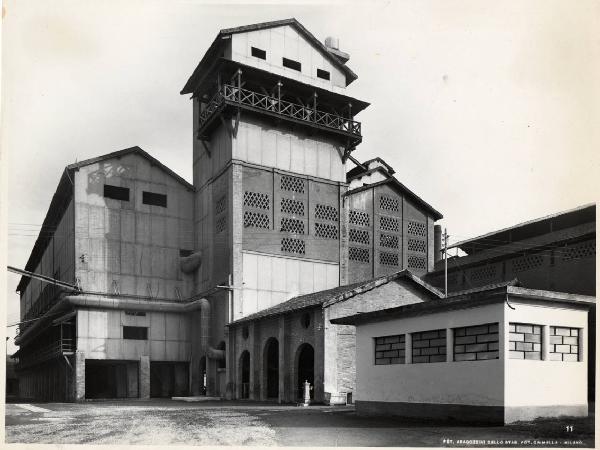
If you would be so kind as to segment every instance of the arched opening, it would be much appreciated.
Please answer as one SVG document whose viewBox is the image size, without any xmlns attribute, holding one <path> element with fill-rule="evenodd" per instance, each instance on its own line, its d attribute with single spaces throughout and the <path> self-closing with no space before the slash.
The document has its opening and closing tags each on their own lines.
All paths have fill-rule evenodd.
<svg viewBox="0 0 600 450">
<path fill-rule="evenodd" d="M 304 384 L 306 380 L 311 384 L 310 394 L 310 398 L 314 399 L 314 349 L 310 344 L 304 343 L 298 349 L 296 358 L 297 388 L 297 399 L 303 399 L 304 395 Z"/>
<path fill-rule="evenodd" d="M 277 339 L 271 337 L 267 342 L 264 353 L 264 372 L 266 391 L 266 397 L 270 399 L 277 399 L 279 395 L 279 345 Z"/>
<path fill-rule="evenodd" d="M 241 388 L 240 397 L 242 399 L 249 399 L 250 375 L 250 353 L 246 350 L 241 354 L 239 368 L 240 366 L 240 373 L 241 377 L 240 384 Z"/>
</svg>

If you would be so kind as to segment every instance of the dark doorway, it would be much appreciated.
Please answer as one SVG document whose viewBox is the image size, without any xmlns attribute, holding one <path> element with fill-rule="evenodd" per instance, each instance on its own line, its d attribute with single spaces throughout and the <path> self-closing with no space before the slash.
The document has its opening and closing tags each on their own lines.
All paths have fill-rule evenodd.
<svg viewBox="0 0 600 450">
<path fill-rule="evenodd" d="M 169 398 L 175 396 L 188 396 L 188 377 L 189 375 L 187 363 L 159 362 L 150 362 L 150 396 L 157 398 Z"/>
<path fill-rule="evenodd" d="M 270 338 L 266 345 L 264 358 L 265 362 L 266 390 L 266 394 L 267 398 L 274 399 L 278 398 L 279 394 L 279 346 L 278 341 L 274 338 Z"/>
<path fill-rule="evenodd" d="M 86 360 L 85 365 L 85 398 L 92 399 L 131 398 L 138 396 L 138 366 L 136 362 L 101 360 Z"/>
<path fill-rule="evenodd" d="M 310 383 L 310 398 L 314 399 L 314 348 L 309 344 L 302 344 L 298 351 L 297 362 L 297 381 L 298 385 L 297 396 L 300 400 L 304 398 L 304 382 L 307 381 Z"/>
<path fill-rule="evenodd" d="M 206 384 L 207 380 L 206 379 L 206 357 L 204 356 L 200 359 L 199 363 L 200 385 L 200 395 L 206 395 L 207 391 Z"/>
<path fill-rule="evenodd" d="M 241 386 L 240 398 L 245 399 L 249 399 L 250 375 L 250 355 L 248 351 L 244 351 L 241 356 L 240 359 Z"/>
</svg>

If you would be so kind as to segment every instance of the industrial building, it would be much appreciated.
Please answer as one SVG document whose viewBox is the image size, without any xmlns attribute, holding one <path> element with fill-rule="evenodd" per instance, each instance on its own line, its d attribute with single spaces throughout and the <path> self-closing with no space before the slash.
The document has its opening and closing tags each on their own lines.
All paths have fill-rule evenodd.
<svg viewBox="0 0 600 450">
<path fill-rule="evenodd" d="M 435 224 L 443 215 L 394 177 L 394 169 L 379 157 L 361 162 L 352 155 L 362 139 L 362 127 L 356 116 L 370 104 L 347 95 L 346 88 L 358 77 L 347 65 L 349 58 L 331 37 L 321 42 L 294 19 L 221 30 L 180 93 L 191 96 L 193 115 L 192 185 L 136 146 L 66 166 L 25 270 L 33 274 L 22 277 L 17 289 L 21 297 L 21 325 L 17 339 L 21 396 L 47 400 L 81 400 L 95 398 L 137 398 L 208 395 L 216 397 L 294 402 L 301 397 L 301 382 L 310 381 L 313 401 L 333 404 L 349 402 L 356 393 L 356 326 L 341 319 L 366 312 L 408 307 L 425 296 L 439 300 L 444 296 L 440 285 L 441 231 Z M 467 289 L 461 284 L 451 284 L 454 291 Z"/>
</svg>

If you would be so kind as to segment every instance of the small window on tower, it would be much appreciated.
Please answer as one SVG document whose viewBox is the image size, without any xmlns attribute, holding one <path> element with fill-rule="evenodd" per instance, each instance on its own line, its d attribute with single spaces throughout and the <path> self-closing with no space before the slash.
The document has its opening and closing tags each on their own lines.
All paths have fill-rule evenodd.
<svg viewBox="0 0 600 450">
<path fill-rule="evenodd" d="M 301 63 L 297 61 L 293 60 L 283 57 L 283 66 L 294 70 L 301 71 Z"/>
<path fill-rule="evenodd" d="M 152 205 L 156 206 L 167 207 L 167 195 L 161 194 L 151 192 L 143 191 L 143 204 Z"/>
<path fill-rule="evenodd" d="M 266 60 L 266 51 L 255 47 L 251 47 L 251 56 L 265 60 Z"/>
<path fill-rule="evenodd" d="M 317 77 L 321 78 L 325 80 L 330 80 L 330 72 L 321 69 L 317 69 Z"/>
<path fill-rule="evenodd" d="M 125 201 L 129 201 L 129 188 L 120 187 L 106 184 L 104 186 L 104 197 L 110 198 L 112 199 Z"/>
</svg>

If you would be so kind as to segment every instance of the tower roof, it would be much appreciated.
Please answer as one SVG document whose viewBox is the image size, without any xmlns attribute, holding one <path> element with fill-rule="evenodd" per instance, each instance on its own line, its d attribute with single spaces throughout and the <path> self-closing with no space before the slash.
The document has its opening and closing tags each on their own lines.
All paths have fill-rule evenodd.
<svg viewBox="0 0 600 450">
<path fill-rule="evenodd" d="M 293 27 L 321 52 L 326 57 L 338 68 L 346 75 L 347 85 L 359 77 L 348 67 L 344 63 L 344 59 L 334 53 L 320 41 L 298 21 L 294 18 L 259 23 L 224 29 L 220 30 L 216 37 L 179 94 L 183 95 L 194 92 L 194 89 L 203 72 L 211 66 L 211 61 L 219 57 L 221 49 L 226 39 L 235 34 L 260 30 L 284 26 L 288 25 Z"/>
</svg>

